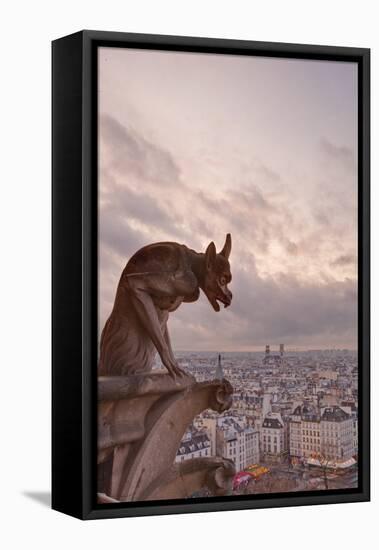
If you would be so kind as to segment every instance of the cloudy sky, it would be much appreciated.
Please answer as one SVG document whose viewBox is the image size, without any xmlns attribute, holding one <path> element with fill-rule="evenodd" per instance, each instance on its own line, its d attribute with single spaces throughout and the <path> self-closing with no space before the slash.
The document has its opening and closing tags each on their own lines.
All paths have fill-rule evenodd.
<svg viewBox="0 0 379 550">
<path fill-rule="evenodd" d="M 143 245 L 164 240 L 176 241 L 202 252 L 211 240 L 221 249 L 227 232 L 232 234 L 233 245 L 231 254 L 233 303 L 230 308 L 215 313 L 204 296 L 195 304 L 184 304 L 170 316 L 169 326 L 174 349 L 182 350 L 246 351 L 283 343 L 292 348 L 357 347 L 357 68 L 356 64 L 331 62 L 101 48 L 99 54 L 99 324 L 100 331 L 111 310 L 120 274 L 130 256 Z"/>
</svg>

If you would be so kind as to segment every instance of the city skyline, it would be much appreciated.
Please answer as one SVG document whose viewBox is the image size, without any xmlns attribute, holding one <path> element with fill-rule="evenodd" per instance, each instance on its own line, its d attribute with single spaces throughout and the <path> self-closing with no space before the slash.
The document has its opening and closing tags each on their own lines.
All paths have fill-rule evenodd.
<svg viewBox="0 0 379 550">
<path fill-rule="evenodd" d="M 233 302 L 231 307 L 215 314 L 204 297 L 194 304 L 185 304 L 169 317 L 170 331 L 174 350 L 219 351 L 223 352 L 260 351 L 269 341 L 300 349 L 357 349 L 357 66 L 352 63 L 309 61 L 100 48 L 99 60 L 99 334 L 112 307 L 119 276 L 129 257 L 139 248 L 151 242 L 174 240 L 202 252 L 212 239 L 219 251 L 229 231 L 233 241 L 231 256 Z"/>
<path fill-rule="evenodd" d="M 271 353 L 247 354 L 242 353 L 214 355 L 202 352 L 191 352 L 178 355 L 179 363 L 200 382 L 222 377 L 228 378 L 233 387 L 233 401 L 230 409 L 221 414 L 207 410 L 196 416 L 184 435 L 176 456 L 176 463 L 213 455 L 226 457 L 234 461 L 236 472 L 233 483 L 233 493 L 256 494 L 267 492 L 294 492 L 304 490 L 323 490 L 356 487 L 358 482 L 357 461 L 359 453 L 358 444 L 358 387 L 357 356 L 355 352 L 290 352 L 281 354 L 270 346 Z"/>
<path fill-rule="evenodd" d="M 258 353 L 265 354 L 265 350 L 260 346 L 255 346 L 245 350 L 235 350 L 231 349 L 227 350 L 217 349 L 205 349 L 201 350 L 191 349 L 176 349 L 180 353 L 213 353 L 217 354 L 219 353 L 223 354 L 232 353 Z M 305 346 L 290 346 L 285 349 L 285 353 L 300 353 L 325 352 L 329 351 L 333 352 L 342 351 L 346 351 L 358 353 L 358 348 L 340 348 L 336 347 L 318 348 L 312 348 Z M 279 353 L 279 345 L 271 347 L 270 353 L 274 355 Z"/>
</svg>

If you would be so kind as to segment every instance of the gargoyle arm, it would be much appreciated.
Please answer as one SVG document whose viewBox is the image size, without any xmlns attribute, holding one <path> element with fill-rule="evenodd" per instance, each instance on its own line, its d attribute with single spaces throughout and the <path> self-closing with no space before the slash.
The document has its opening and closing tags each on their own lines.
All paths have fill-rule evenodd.
<svg viewBox="0 0 379 550">
<path fill-rule="evenodd" d="M 169 334 L 167 324 L 166 326 L 164 336 L 167 346 L 168 350 L 172 360 L 176 362 L 176 361 L 172 348 L 171 344 L 171 340 Z"/>
<path fill-rule="evenodd" d="M 162 332 L 157 312 L 153 300 L 146 290 L 132 287 L 135 285 L 129 285 L 130 291 L 131 299 L 141 323 L 149 335 L 159 354 L 163 364 L 168 370 L 171 376 L 174 377 L 182 374 L 167 344 L 167 342 Z"/>
</svg>

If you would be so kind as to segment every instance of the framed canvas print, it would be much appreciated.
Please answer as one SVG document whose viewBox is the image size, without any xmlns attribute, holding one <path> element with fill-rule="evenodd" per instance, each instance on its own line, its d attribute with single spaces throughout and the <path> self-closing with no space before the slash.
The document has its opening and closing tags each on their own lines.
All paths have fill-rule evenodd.
<svg viewBox="0 0 379 550">
<path fill-rule="evenodd" d="M 367 49 L 84 31 L 53 41 L 53 479 L 52 488 L 53 508 L 82 519 L 364 501 L 369 499 L 369 58 Z"/>
</svg>

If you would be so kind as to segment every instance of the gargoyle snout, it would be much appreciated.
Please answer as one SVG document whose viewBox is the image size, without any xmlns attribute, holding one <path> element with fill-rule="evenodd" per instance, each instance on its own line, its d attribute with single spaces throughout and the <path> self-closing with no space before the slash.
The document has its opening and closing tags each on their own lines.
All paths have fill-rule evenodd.
<svg viewBox="0 0 379 550">
<path fill-rule="evenodd" d="M 231 304 L 233 296 L 231 291 L 228 289 L 227 288 L 225 293 L 228 304 L 226 305 L 229 306 Z"/>
</svg>

